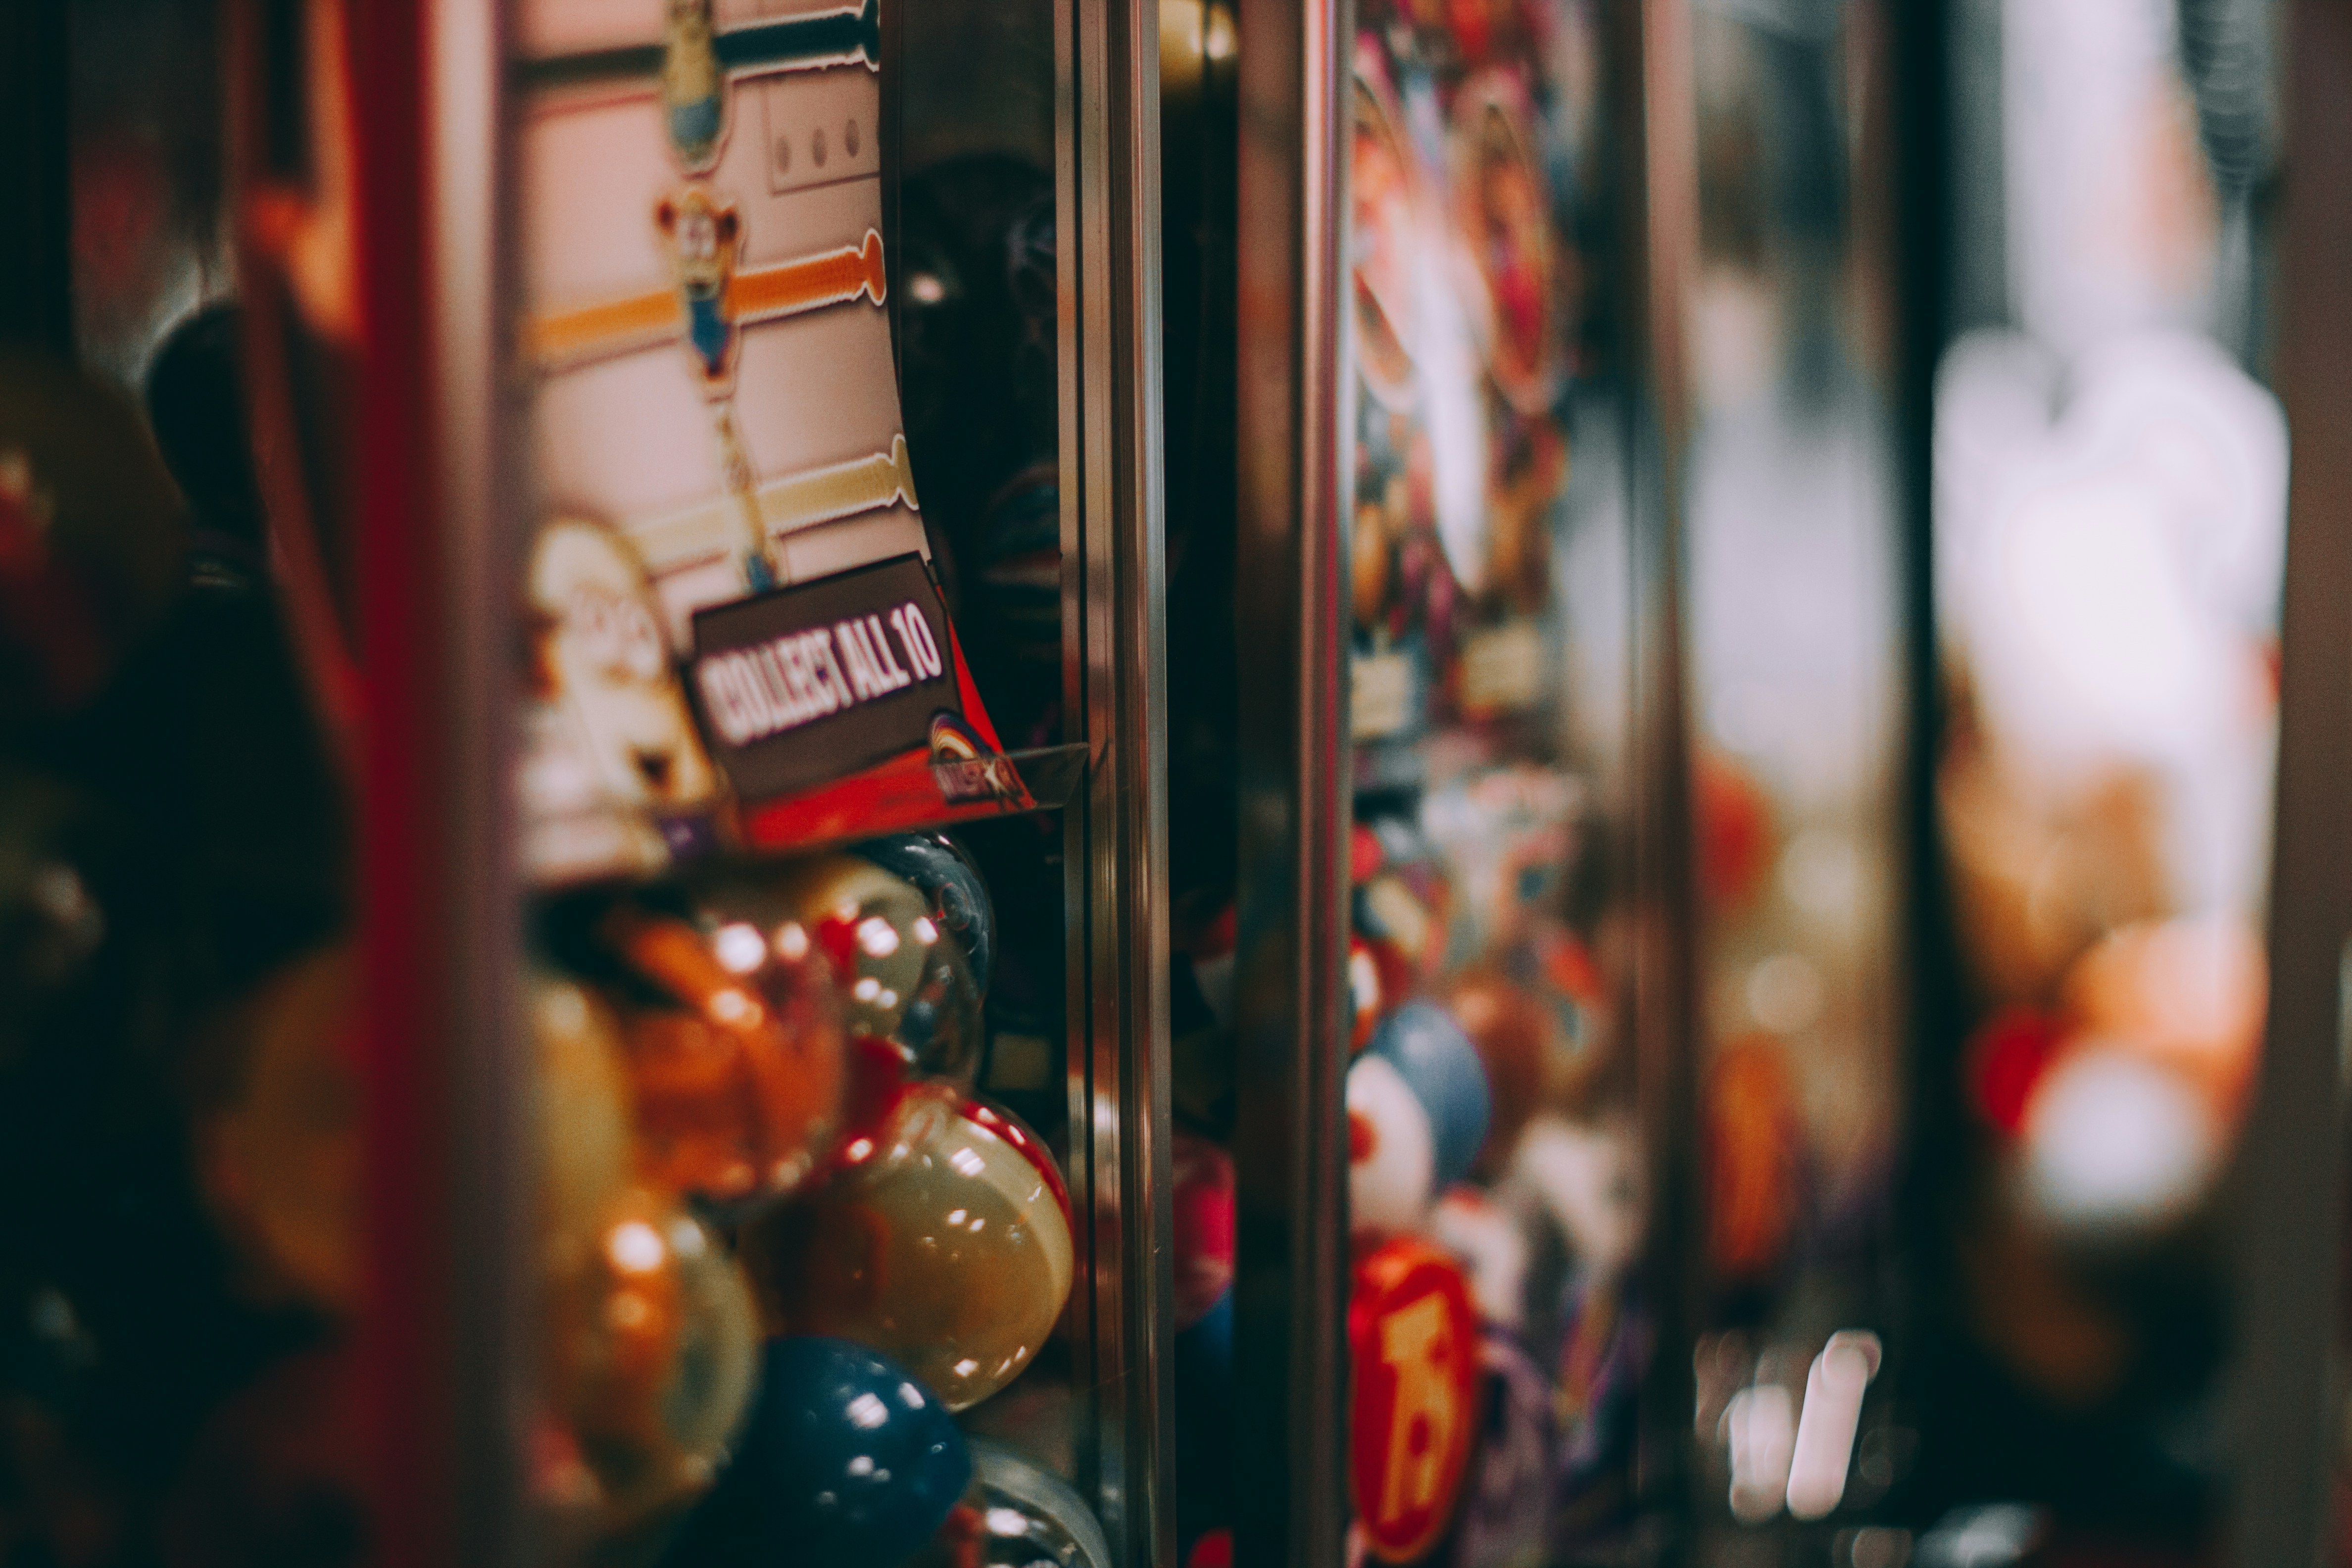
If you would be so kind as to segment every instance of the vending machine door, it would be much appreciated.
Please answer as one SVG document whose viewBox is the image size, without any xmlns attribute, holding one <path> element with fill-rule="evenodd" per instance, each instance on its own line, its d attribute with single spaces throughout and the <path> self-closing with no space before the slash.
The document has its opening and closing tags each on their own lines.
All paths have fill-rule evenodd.
<svg viewBox="0 0 2352 1568">
<path fill-rule="evenodd" d="M 521 5 L 502 67 L 512 186 L 513 374 L 529 388 L 511 462 L 530 478 L 522 608 L 538 679 L 523 703 L 522 845 L 533 955 L 611 1006 L 633 1092 L 638 1153 L 740 1264 L 756 1321 L 758 1385 L 731 1426 L 714 1411 L 671 1551 L 682 1562 L 798 1548 L 830 1559 L 1152 1563 L 1166 1555 L 1168 1190 L 1164 666 L 1157 363 L 1156 20 L 1131 7 L 676 3 L 637 9 Z M 602 1330 L 550 1320 L 546 1352 L 599 1502 L 582 1519 L 576 1473 L 532 1499 L 593 1543 L 626 1538 L 677 1508 L 635 1504 L 610 1468 Z M 667 711 L 614 685 L 619 591 L 678 677 Z M 716 1047 L 739 1063 L 719 1099 L 699 1084 Z M 674 764 L 648 773 L 646 723 L 680 743 Z"/>
<path fill-rule="evenodd" d="M 36 141 L 37 289 L 0 363 L 0 648 L 16 693 L 0 710 L 5 1024 L 0 1554 L 72 1563 L 1152 1563 L 1170 1557 L 1167 871 L 1158 334 L 1157 18 L 1134 6 L 730 0 L 388 5 L 370 0 L 133 1 L 8 23 L 87 120 Z M 72 236 L 90 270 L 78 333 L 53 266 Z"/>
</svg>

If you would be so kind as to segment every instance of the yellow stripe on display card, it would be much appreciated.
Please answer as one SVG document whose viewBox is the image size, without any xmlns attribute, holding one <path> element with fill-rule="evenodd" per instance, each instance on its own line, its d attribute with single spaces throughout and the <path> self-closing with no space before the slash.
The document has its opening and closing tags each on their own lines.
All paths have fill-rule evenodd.
<svg viewBox="0 0 2352 1568">
<path fill-rule="evenodd" d="M 762 522 L 772 541 L 823 523 L 900 504 L 919 511 L 905 437 L 894 434 L 888 451 L 763 481 L 754 492 Z M 734 500 L 721 498 L 677 512 L 628 525 L 626 531 L 656 575 L 728 554 L 738 537 Z"/>
<path fill-rule="evenodd" d="M 887 293 L 881 236 L 870 227 L 860 243 L 736 272 L 729 280 L 724 315 L 731 327 L 745 327 L 866 299 L 879 306 Z M 673 341 L 684 331 L 685 316 L 676 289 L 662 289 L 543 315 L 530 321 L 525 330 L 525 354 L 542 370 L 562 369 Z"/>
</svg>

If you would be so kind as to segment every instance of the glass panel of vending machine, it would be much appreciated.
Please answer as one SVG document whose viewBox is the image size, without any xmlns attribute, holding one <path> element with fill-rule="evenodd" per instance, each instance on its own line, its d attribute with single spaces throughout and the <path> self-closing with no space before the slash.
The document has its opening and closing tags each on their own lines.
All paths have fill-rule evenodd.
<svg viewBox="0 0 2352 1568">
<path fill-rule="evenodd" d="M 1653 211 L 1677 204 L 1696 221 L 1678 235 L 1674 285 L 1684 324 L 1665 435 L 1685 535 L 1692 799 L 1701 958 L 1694 973 L 1693 1205 L 1685 1310 L 1694 1382 L 1693 1530 L 1701 1553 L 1770 1550 L 1793 1562 L 1878 1562 L 1902 1547 L 1883 1504 L 1909 1470 L 1916 1440 L 1898 1409 L 1903 1338 L 1895 1264 L 1909 1028 L 1903 1006 L 1909 873 L 1902 816 L 1908 750 L 1905 479 L 1896 412 L 1904 343 L 1894 198 L 1900 141 L 1887 6 L 1694 4 L 1680 38 L 1652 35 L 1683 120 L 1679 159 L 1653 158 Z"/>
<path fill-rule="evenodd" d="M 1334 364 L 1332 442 L 1327 542 L 1293 544 L 1339 628 L 1301 656 L 1344 663 L 1346 704 L 1329 783 L 1295 792 L 1350 828 L 1315 846 L 1336 864 L 1341 912 L 1297 972 L 1337 959 L 1345 989 L 1316 1043 L 1339 1063 L 1337 1115 L 1305 1063 L 1290 1089 L 1327 1127 L 1342 1169 L 1338 1424 L 1328 1518 L 1282 1522 L 1353 1560 L 1473 1564 L 1674 1560 L 1743 1551 L 1867 1553 L 1895 1540 L 1869 1524 L 1906 1454 L 1879 1383 L 1901 1116 L 1906 619 L 1900 474 L 1888 405 L 1895 354 L 1885 29 L 1874 8 L 1365 5 L 1343 32 L 1298 38 L 1339 152 L 1336 253 L 1304 246 L 1301 270 L 1326 264 Z"/>
<path fill-rule="evenodd" d="M 2342 726 L 2308 717 L 2334 687 L 2337 637 L 2294 601 L 2328 571 L 2338 529 L 2302 494 L 2342 414 L 2285 374 L 2342 307 L 2297 255 L 2311 205 L 2288 148 L 2325 155 L 2342 100 L 2305 74 L 2291 114 L 2284 49 L 2331 46 L 2284 8 L 2222 2 L 2056 10 L 1969 4 L 1950 14 L 1954 239 L 1932 416 L 1936 695 L 1943 713 L 1926 794 L 1942 845 L 1944 1014 L 1921 1021 L 1917 1136 L 1941 1153 L 1917 1185 L 1919 1510 L 1922 1551 L 1988 1528 L 2055 1561 L 2314 1561 L 2326 1510 L 2320 1475 L 2341 1443 L 2316 1412 L 2333 1268 L 2290 1285 L 2287 1234 L 2326 1235 L 2336 1204 L 2343 880 L 2308 795 Z"/>
<path fill-rule="evenodd" d="M 1236 367 L 1240 858 L 1235 993 L 1239 1063 L 1234 1561 L 1498 1563 L 1619 1560 L 1675 1508 L 1645 1448 L 1681 1287 L 1660 1235 L 1678 1235 L 1676 973 L 1691 933 L 1678 837 L 1675 598 L 1667 511 L 1643 470 L 1655 434 L 1643 320 L 1639 31 L 1629 14 L 1577 1 L 1466 6 L 1365 2 L 1353 7 L 1240 7 L 1234 112 L 1238 128 Z M 1193 1384 L 1176 1385 L 1181 1533 L 1183 1519 Z"/>
<path fill-rule="evenodd" d="M 2312 1552 L 2335 1435 L 2315 1403 L 2335 1274 L 2291 1261 L 2335 1223 L 2340 1088 L 2327 1076 L 2344 882 L 2315 804 L 2340 724 L 2339 650 L 2308 586 L 2277 631 L 2281 540 L 2332 583 L 2335 524 L 2290 491 L 2272 360 L 2309 366 L 2337 304 L 2280 217 L 2277 16 L 2260 5 L 1445 5 L 1238 8 L 1233 71 L 1238 709 L 1236 1416 L 1178 1384 L 1180 1535 L 1189 1472 L 1231 1477 L 1238 1561 L 2150 1563 Z M 2298 16 L 2305 122 L 2341 111 L 2340 32 Z M 2335 403 L 2287 388 L 2299 428 L 2331 429 Z M 2295 712 L 2273 833 L 2273 738 Z"/>
</svg>

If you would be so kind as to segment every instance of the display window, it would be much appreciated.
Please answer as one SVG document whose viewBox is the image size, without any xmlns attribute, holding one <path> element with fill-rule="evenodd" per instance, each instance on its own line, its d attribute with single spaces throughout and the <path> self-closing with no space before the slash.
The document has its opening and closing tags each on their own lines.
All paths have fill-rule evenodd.
<svg viewBox="0 0 2352 1568">
<path fill-rule="evenodd" d="M 2316 2 L 1318 0 L 62 0 L 0 15 L 0 1568 L 295 1568 L 530 1561 L 595 1568 L 1512 1568 L 1674 1563 L 1847 1567 L 2311 1561 L 2336 1540 L 2340 1194 L 2346 540 L 2343 30 Z"/>
</svg>

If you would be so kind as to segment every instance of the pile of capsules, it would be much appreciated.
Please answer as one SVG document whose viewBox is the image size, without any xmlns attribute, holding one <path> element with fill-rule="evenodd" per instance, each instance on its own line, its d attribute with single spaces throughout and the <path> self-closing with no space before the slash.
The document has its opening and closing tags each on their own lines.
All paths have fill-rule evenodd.
<svg viewBox="0 0 2352 1568">
<path fill-rule="evenodd" d="M 963 1434 L 953 1417 L 1016 1379 L 1053 1334 L 1073 1282 L 1070 1202 L 1053 1154 L 1016 1116 L 973 1095 L 994 921 L 984 881 L 959 847 L 943 836 L 907 835 L 791 863 L 731 868 L 659 888 L 567 895 L 546 909 L 527 1001 L 534 1062 L 541 1396 L 530 1459 L 532 1498 L 559 1543 L 595 1563 L 1088 1563 L 1108 1561 L 1098 1525 L 1069 1488 L 1010 1448 Z M 350 994 L 349 959 L 332 952 L 287 973 L 256 1010 L 245 1090 L 207 1129 L 205 1170 L 216 1210 L 250 1248 L 325 1305 L 356 1304 L 354 1115 L 335 1022 Z"/>
</svg>

